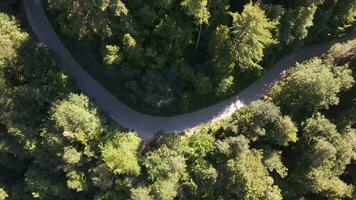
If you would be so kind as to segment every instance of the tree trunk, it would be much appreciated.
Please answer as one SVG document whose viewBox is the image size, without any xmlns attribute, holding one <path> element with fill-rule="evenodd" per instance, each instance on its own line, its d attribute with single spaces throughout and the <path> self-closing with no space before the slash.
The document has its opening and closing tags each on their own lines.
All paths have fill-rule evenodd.
<svg viewBox="0 0 356 200">
<path fill-rule="evenodd" d="M 199 32 L 196 44 L 195 49 L 195 55 L 198 49 L 201 37 L 202 28 L 202 24 L 200 24 L 199 27 Z"/>
</svg>

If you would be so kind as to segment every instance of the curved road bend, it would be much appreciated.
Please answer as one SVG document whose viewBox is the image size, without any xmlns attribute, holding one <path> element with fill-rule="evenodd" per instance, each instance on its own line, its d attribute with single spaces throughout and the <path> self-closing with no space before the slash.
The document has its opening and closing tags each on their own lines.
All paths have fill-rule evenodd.
<svg viewBox="0 0 356 200">
<path fill-rule="evenodd" d="M 50 48 L 55 51 L 61 61 L 61 68 L 73 78 L 80 89 L 110 116 L 115 121 L 125 127 L 136 131 L 145 139 L 149 139 L 158 131 L 162 130 L 166 132 L 180 132 L 197 126 L 204 123 L 222 118 L 231 115 L 234 111 L 240 107 L 258 99 L 265 94 L 267 89 L 279 78 L 281 73 L 292 66 L 298 61 L 302 61 L 325 53 L 330 46 L 336 42 L 345 41 L 356 37 L 356 31 L 339 40 L 316 45 L 308 47 L 287 56 L 283 58 L 277 63 L 260 79 L 242 91 L 236 96 L 216 104 L 194 112 L 170 117 L 162 117 L 152 116 L 135 111 L 123 103 L 112 95 L 83 69 L 74 59 L 59 38 L 49 22 L 43 8 L 40 0 L 24 0 L 25 9 L 29 23 L 33 31 L 37 36 L 38 40 L 45 44 Z"/>
</svg>

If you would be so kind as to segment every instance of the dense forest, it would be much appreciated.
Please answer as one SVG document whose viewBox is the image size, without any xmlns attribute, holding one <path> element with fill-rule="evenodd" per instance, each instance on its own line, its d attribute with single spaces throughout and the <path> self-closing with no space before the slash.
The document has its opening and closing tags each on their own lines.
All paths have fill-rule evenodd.
<svg viewBox="0 0 356 200">
<path fill-rule="evenodd" d="M 265 0 L 254 1 L 248 0 L 180 0 L 101 0 L 97 1 L 77 0 L 48 0 L 47 4 L 53 23 L 75 56 L 90 73 L 110 91 L 135 109 L 154 114 L 164 115 L 191 111 L 211 104 L 235 94 L 257 79 L 282 56 L 304 45 L 342 35 L 355 25 L 356 0 L 301 0 L 297 1 Z"/>
<path fill-rule="evenodd" d="M 210 123 L 181 134 L 159 133 L 149 142 L 142 140 L 134 131 L 126 130 L 112 121 L 84 95 L 80 93 L 71 79 L 59 70 L 57 57 L 44 45 L 38 42 L 29 30 L 19 2 L 5 3 L 0 0 L 0 200 L 54 199 L 137 200 L 193 200 L 197 199 L 228 200 L 272 200 L 289 199 L 293 200 L 356 199 L 356 39 L 335 45 L 324 55 L 297 64 L 277 83 L 270 89 L 266 99 L 257 101 L 236 111 L 231 117 Z M 104 62 L 109 70 L 115 71 L 118 77 L 128 84 L 125 90 L 135 99 L 157 108 L 171 104 L 184 96 L 191 96 L 198 91 L 226 95 L 242 77 L 258 76 L 272 60 L 304 43 L 340 36 L 355 22 L 355 0 L 329 1 L 262 1 L 244 4 L 221 1 L 204 1 L 185 0 L 180 3 L 173 1 L 103 1 L 53 1 L 48 2 L 51 9 L 56 10 L 63 32 L 78 41 L 97 41 L 99 35 Z M 259 38 L 251 43 L 251 37 Z M 268 54 L 269 60 L 263 59 Z"/>
</svg>

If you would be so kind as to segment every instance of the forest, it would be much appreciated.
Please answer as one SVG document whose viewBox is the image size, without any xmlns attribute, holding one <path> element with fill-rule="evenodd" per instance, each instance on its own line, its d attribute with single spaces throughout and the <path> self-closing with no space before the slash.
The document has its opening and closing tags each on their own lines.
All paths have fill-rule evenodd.
<svg viewBox="0 0 356 200">
<path fill-rule="evenodd" d="M 0 2 L 0 200 L 25 200 L 29 199 L 58 200 L 199 200 L 339 200 L 352 200 L 356 198 L 356 39 L 333 45 L 326 54 L 298 63 L 286 72 L 286 76 L 270 88 L 266 97 L 238 110 L 230 117 L 204 125 L 180 134 L 158 132 L 151 140 L 145 141 L 133 130 L 128 130 L 113 121 L 76 87 L 75 82 L 59 68 L 59 60 L 51 50 L 37 40 L 30 30 L 20 1 Z M 245 85 L 256 79 L 272 66 L 281 56 L 302 46 L 342 36 L 355 28 L 356 0 L 310 0 L 292 1 L 270 0 L 258 1 L 156 0 L 139 1 L 101 0 L 92 1 L 84 0 L 48 0 L 47 5 L 52 15 L 58 23 L 64 37 L 80 46 L 84 44 L 90 46 L 89 51 L 99 46 L 104 75 L 109 72 L 129 101 L 159 110 L 175 113 L 188 111 L 194 107 L 192 99 L 215 95 L 216 99 L 234 94 Z"/>
<path fill-rule="evenodd" d="M 284 55 L 307 44 L 318 42 L 342 35 L 354 26 L 356 0 L 301 0 L 297 1 L 265 0 L 260 1 L 240 0 L 185 0 L 181 1 L 173 0 L 111 0 L 89 1 L 81 0 L 69 1 L 48 0 L 47 5 L 50 18 L 74 56 L 88 72 L 116 96 L 135 109 L 151 114 L 160 115 L 171 115 L 199 109 L 227 98 L 237 93 L 257 79 Z"/>
</svg>

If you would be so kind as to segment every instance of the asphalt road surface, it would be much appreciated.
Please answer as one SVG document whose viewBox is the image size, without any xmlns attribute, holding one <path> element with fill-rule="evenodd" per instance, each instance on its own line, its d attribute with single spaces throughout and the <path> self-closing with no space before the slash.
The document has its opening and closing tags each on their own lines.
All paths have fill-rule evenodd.
<svg viewBox="0 0 356 200">
<path fill-rule="evenodd" d="M 153 134 L 159 131 L 172 132 L 181 132 L 185 130 L 193 128 L 199 125 L 226 117 L 230 115 L 239 108 L 261 98 L 266 92 L 269 87 L 274 84 L 285 70 L 291 67 L 296 63 L 310 58 L 315 56 L 319 56 L 326 52 L 332 44 L 352 39 L 356 37 L 356 30 L 341 39 L 311 46 L 299 50 L 283 58 L 278 62 L 260 79 L 239 93 L 235 96 L 216 104 L 194 112 L 175 116 L 165 117 L 161 117 L 153 116 L 138 112 L 129 107 L 111 94 L 82 68 L 63 44 L 54 30 L 48 20 L 40 0 L 24 0 L 25 9 L 29 23 L 38 40 L 46 45 L 54 51 L 61 61 L 61 68 L 74 79 L 77 86 L 105 112 L 114 120 L 122 126 L 131 130 L 135 130 L 142 138 L 147 139 L 151 138 Z"/>
</svg>

